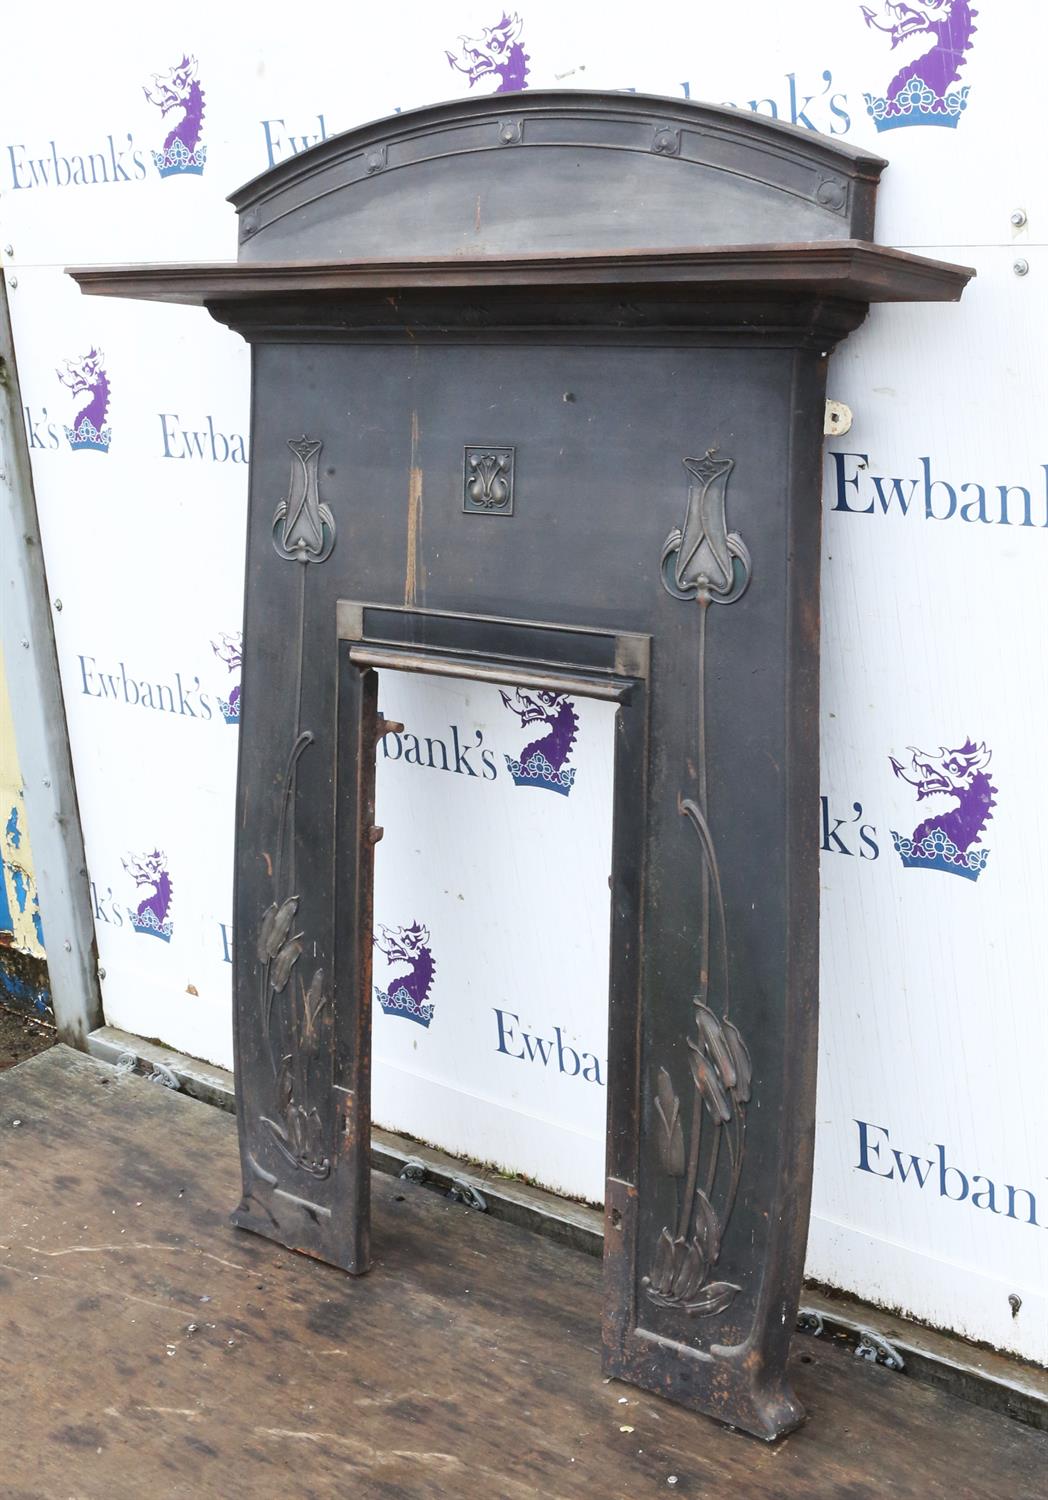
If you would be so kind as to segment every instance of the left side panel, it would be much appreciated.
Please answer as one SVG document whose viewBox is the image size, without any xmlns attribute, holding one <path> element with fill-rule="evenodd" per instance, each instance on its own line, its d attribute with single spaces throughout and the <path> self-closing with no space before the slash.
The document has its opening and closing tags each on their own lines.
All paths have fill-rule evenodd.
<svg viewBox="0 0 1048 1500">
<path fill-rule="evenodd" d="M 345 655 L 339 677 L 334 614 L 325 604 L 326 585 L 318 576 L 338 563 L 337 519 L 326 503 L 328 461 L 322 431 L 291 436 L 263 418 L 256 427 L 247 564 L 244 672 L 245 707 L 237 795 L 234 985 L 234 1028 L 244 1195 L 233 1222 L 358 1273 L 367 1269 L 370 1129 L 369 1009 L 352 1002 L 368 991 L 351 964 L 345 999 L 337 994 L 333 876 L 338 865 L 346 909 L 370 910 L 371 844 L 365 836 L 373 824 L 375 676 L 350 669 Z M 256 409 L 265 412 L 284 360 L 277 356 L 256 364 Z M 357 849 L 359 859 L 335 858 L 343 841 Z M 341 767 L 335 763 L 337 743 L 345 747 Z M 364 1035 L 358 1038 L 352 1017 L 361 1021 Z"/>
</svg>

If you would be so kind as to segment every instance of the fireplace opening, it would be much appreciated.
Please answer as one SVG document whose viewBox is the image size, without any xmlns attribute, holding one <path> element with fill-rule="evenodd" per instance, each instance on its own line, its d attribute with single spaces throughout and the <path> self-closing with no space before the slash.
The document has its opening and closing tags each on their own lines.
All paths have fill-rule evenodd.
<svg viewBox="0 0 1048 1500">
<path fill-rule="evenodd" d="M 372 968 L 372 1114 L 375 1124 L 566 1196 L 597 1204 L 604 1200 L 608 1067 L 610 897 L 616 704 L 551 687 L 452 678 L 382 668 L 378 674 L 378 713 L 392 725 L 376 744 L 376 822 L 385 832 L 375 851 Z"/>
</svg>

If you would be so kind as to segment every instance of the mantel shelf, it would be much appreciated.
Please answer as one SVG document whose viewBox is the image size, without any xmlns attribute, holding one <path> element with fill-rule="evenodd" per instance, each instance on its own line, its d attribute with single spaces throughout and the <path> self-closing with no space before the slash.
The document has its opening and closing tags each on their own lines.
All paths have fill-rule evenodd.
<svg viewBox="0 0 1048 1500">
<path fill-rule="evenodd" d="M 828 297 L 857 302 L 957 301 L 975 270 L 860 241 L 843 240 L 806 243 L 699 247 L 672 251 L 633 250 L 618 254 L 581 252 L 541 255 L 330 261 L 181 263 L 72 267 L 68 272 L 86 294 L 206 306 L 211 303 L 263 301 L 312 294 L 327 296 L 361 290 L 470 289 L 486 287 L 663 287 L 667 292 L 688 289 L 712 298 L 731 288 Z"/>
</svg>

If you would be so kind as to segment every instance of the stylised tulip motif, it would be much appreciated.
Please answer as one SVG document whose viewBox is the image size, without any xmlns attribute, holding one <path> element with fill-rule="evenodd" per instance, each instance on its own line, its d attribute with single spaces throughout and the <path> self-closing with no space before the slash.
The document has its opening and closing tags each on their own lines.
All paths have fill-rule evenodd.
<svg viewBox="0 0 1048 1500">
<path fill-rule="evenodd" d="M 474 474 L 468 485 L 469 496 L 474 503 L 487 509 L 501 507 L 509 497 L 509 486 L 503 475 L 507 466 L 505 460 L 494 454 L 472 455 L 469 462 Z"/>
<path fill-rule="evenodd" d="M 465 449 L 464 508 L 466 512 L 507 515 L 512 514 L 513 500 L 514 449 L 477 447 Z"/>
<path fill-rule="evenodd" d="M 733 459 L 717 459 L 711 450 L 701 459 L 686 458 L 682 461 L 690 476 L 687 509 L 683 528 L 672 530 L 664 544 L 661 561 L 663 583 L 669 593 L 679 599 L 698 599 L 703 603 L 731 603 L 742 595 L 749 582 L 751 563 L 747 548 L 737 533 L 727 531 L 725 508 L 727 482 L 734 465 Z"/>
<path fill-rule="evenodd" d="M 274 547 L 280 557 L 305 563 L 325 561 L 332 551 L 335 540 L 335 523 L 330 509 L 319 499 L 318 466 L 322 442 L 304 437 L 289 441 L 288 446 L 295 456 L 287 496 L 277 507 L 274 515 L 273 528 Z"/>
</svg>

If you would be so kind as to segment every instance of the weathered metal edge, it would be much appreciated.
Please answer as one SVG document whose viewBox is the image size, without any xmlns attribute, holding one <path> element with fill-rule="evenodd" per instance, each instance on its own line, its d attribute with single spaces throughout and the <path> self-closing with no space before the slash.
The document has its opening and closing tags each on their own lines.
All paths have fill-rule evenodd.
<svg viewBox="0 0 1048 1500">
<path fill-rule="evenodd" d="M 343 293 L 358 289 L 457 288 L 563 286 L 586 287 L 676 284 L 719 291 L 727 286 L 774 288 L 869 301 L 957 301 L 975 270 L 865 241 L 842 239 L 815 242 L 702 246 L 684 250 L 651 250 L 473 257 L 280 262 L 276 261 L 71 266 L 65 269 L 85 294 L 201 305 L 231 299 L 258 299 L 292 293 Z"/>
<path fill-rule="evenodd" d="M 902 1356 L 905 1375 L 1042 1431 L 1048 1431 L 1048 1372 L 996 1351 L 980 1348 L 847 1296 L 806 1285 L 801 1300 L 802 1334 L 845 1341 L 855 1348 L 871 1334 Z M 445 1193 L 462 1183 L 480 1193 L 490 1215 L 598 1258 L 603 1254 L 603 1214 L 598 1210 L 477 1167 L 392 1132 L 377 1129 L 372 1131 L 372 1167 L 398 1177 L 410 1162 L 425 1168 L 424 1186 Z M 189 1096 L 232 1113 L 236 1108 L 232 1073 L 108 1025 L 93 1031 L 87 1038 L 87 1053 L 102 1061 L 170 1082 L 165 1073 Z"/>
</svg>

